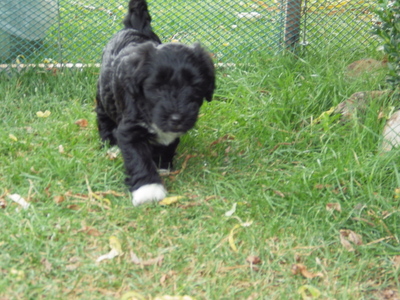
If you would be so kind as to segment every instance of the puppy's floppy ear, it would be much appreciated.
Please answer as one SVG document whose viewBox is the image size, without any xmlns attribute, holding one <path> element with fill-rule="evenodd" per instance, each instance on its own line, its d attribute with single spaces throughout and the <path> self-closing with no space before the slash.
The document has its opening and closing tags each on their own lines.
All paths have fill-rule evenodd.
<svg viewBox="0 0 400 300">
<path fill-rule="evenodd" d="M 204 84 L 205 99 L 210 102 L 212 99 L 215 87 L 215 69 L 213 61 L 210 55 L 199 43 L 193 44 L 194 53 L 198 59 L 198 63 L 204 80 L 203 84 Z"/>
</svg>

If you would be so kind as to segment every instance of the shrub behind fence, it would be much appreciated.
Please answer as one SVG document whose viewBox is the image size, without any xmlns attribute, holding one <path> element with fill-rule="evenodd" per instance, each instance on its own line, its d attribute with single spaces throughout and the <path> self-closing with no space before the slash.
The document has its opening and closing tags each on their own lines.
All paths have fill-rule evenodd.
<svg viewBox="0 0 400 300">
<path fill-rule="evenodd" d="M 317 51 L 326 47 L 347 48 L 362 48 L 374 41 L 370 33 L 371 25 L 373 20 L 372 1 L 354 0 L 341 1 L 305 0 L 272 0 L 268 1 L 248 0 L 244 1 L 218 0 L 170 0 L 164 1 L 148 0 L 149 8 L 153 18 L 153 28 L 164 42 L 176 42 L 191 43 L 199 41 L 208 48 L 218 62 L 238 62 L 251 55 L 262 53 L 272 54 L 287 48 L 305 47 L 311 51 Z M 91 64 L 100 62 L 102 49 L 111 36 L 122 27 L 121 22 L 125 14 L 128 0 L 120 1 L 112 0 L 0 0 L 0 63 L 79 63 Z"/>
</svg>

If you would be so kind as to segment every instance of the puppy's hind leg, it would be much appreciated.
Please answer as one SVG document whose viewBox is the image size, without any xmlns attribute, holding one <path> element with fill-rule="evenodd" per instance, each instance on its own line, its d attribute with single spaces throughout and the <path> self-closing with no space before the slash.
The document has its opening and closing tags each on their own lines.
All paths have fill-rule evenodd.
<svg viewBox="0 0 400 300">
<path fill-rule="evenodd" d="M 117 144 L 116 138 L 115 138 L 114 134 L 115 128 L 116 130 L 117 125 L 106 113 L 103 107 L 103 106 L 99 100 L 97 100 L 97 105 L 96 109 L 97 117 L 97 122 L 99 133 L 100 136 L 103 143 L 108 143 L 112 146 Z"/>
</svg>

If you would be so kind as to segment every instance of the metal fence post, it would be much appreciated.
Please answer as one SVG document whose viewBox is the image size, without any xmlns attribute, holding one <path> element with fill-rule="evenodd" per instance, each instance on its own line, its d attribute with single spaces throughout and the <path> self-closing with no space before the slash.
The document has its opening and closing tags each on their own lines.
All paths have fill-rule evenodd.
<svg viewBox="0 0 400 300">
<path fill-rule="evenodd" d="M 300 33 L 301 11 L 301 6 L 302 0 L 287 0 L 286 3 L 285 21 L 284 38 L 285 48 L 294 48 L 299 41 L 300 37 Z"/>
</svg>

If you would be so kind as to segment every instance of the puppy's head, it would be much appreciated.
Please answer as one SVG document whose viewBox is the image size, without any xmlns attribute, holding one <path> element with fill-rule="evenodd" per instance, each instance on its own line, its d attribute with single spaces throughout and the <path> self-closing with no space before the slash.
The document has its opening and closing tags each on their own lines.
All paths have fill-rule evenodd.
<svg viewBox="0 0 400 300">
<path fill-rule="evenodd" d="M 151 111 L 152 122 L 164 132 L 179 132 L 183 133 L 194 127 L 198 114 L 199 110 L 204 100 L 211 101 L 215 86 L 215 72 L 212 60 L 206 51 L 199 45 L 188 46 L 174 43 L 158 45 L 148 57 L 147 62 L 142 64 L 141 68 L 145 69 L 145 72 L 135 72 L 143 78 L 136 78 L 141 88 L 148 111 Z"/>
</svg>

